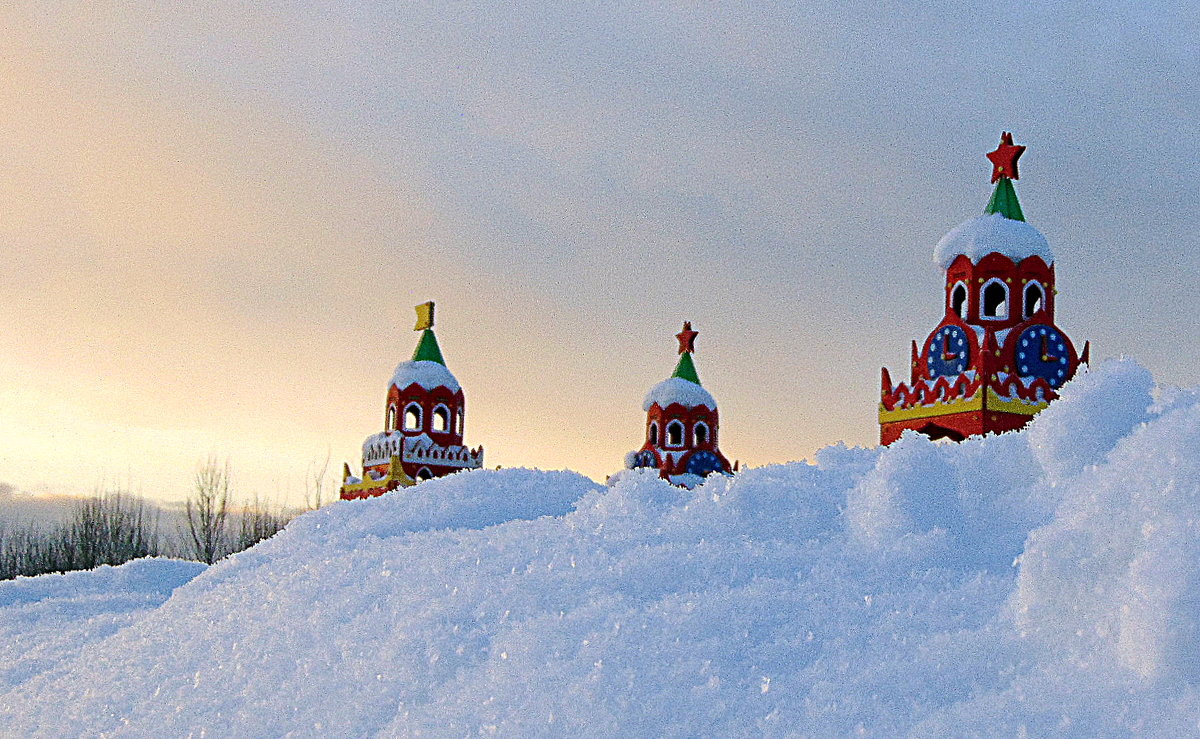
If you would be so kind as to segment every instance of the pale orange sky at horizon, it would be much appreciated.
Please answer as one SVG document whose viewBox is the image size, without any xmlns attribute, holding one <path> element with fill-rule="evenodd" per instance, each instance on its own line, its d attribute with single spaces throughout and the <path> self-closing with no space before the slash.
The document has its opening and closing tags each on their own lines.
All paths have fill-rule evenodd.
<svg viewBox="0 0 1200 739">
<path fill-rule="evenodd" d="M 9 70 L 3 133 L 23 145 L 5 182 L 6 202 L 22 204 L 4 226 L 8 244 L 20 243 L 26 274 L 34 274 L 7 315 L 4 375 L 10 379 L 0 414 L 7 479 L 31 491 L 84 493 L 115 484 L 158 499 L 186 496 L 195 469 L 210 456 L 231 460 L 236 490 L 298 503 L 310 467 L 330 456 L 330 486 L 335 487 L 343 460 L 357 465 L 358 443 L 380 425 L 385 385 L 394 364 L 410 356 L 416 336 L 407 331 L 412 304 L 429 297 L 439 300 L 439 332 L 450 365 L 467 387 L 469 444 L 485 444 L 488 465 L 570 467 L 599 479 L 619 468 L 625 451 L 640 436 L 640 393 L 673 369 L 673 318 L 664 316 L 658 354 L 640 361 L 651 373 L 625 382 L 626 412 L 614 411 L 583 365 L 527 368 L 546 342 L 571 341 L 548 315 L 541 315 L 537 334 L 512 343 L 508 366 L 503 366 L 502 325 L 543 311 L 538 298 L 466 270 L 426 244 L 454 237 L 437 233 L 436 215 L 419 198 L 373 176 L 370 162 L 338 160 L 322 141 L 278 118 L 243 108 L 197 110 L 194 98 L 165 102 L 138 88 L 89 77 L 31 54 L 29 65 Z M 281 281 L 298 283 L 341 321 L 256 313 L 208 273 L 277 272 Z M 566 422 L 574 402 L 596 425 L 571 436 L 555 425 Z M 608 457 L 581 461 L 580 452 L 599 443 L 611 447 Z M 416 270 L 369 264 L 387 249 L 397 265 L 419 263 Z M 563 417 L 542 415 L 543 402 L 562 408 Z M 591 401 L 571 397 L 575 386 L 590 389 Z M 424 287 L 405 288 L 415 274 Z"/>
<path fill-rule="evenodd" d="M 0 480 L 33 492 L 82 493 L 113 483 L 161 500 L 182 500 L 198 465 L 211 455 L 230 460 L 236 494 L 300 503 L 309 467 L 329 456 L 329 490 L 335 490 L 343 461 L 357 469 L 361 440 L 382 427 L 385 384 L 415 345 L 412 305 L 435 300 L 441 349 L 467 395 L 467 443 L 486 448 L 485 465 L 569 468 L 603 481 L 641 441 L 643 393 L 675 367 L 675 333 L 686 318 L 700 331 L 696 359 L 701 379 L 721 404 L 723 452 L 750 465 L 805 459 L 829 443 L 874 444 L 880 364 L 903 369 L 910 339 L 922 339 L 940 316 L 940 276 L 928 257 L 941 234 L 981 210 L 989 192 L 985 153 L 1002 127 L 1029 145 L 1019 189 L 1026 212 L 1059 253 L 1060 321 L 1078 343 L 1091 339 L 1101 356 L 1131 352 L 1169 383 L 1197 383 L 1194 339 L 1169 358 L 1150 350 L 1180 333 L 1183 318 L 1167 312 L 1190 297 L 1190 261 L 1169 274 L 1160 266 L 1191 258 L 1185 224 L 1134 203 L 1127 224 L 1088 224 L 1079 213 L 1119 198 L 1081 147 L 1108 119 L 1085 122 L 1055 84 L 1013 79 L 1029 100 L 967 105 L 953 124 L 952 110 L 866 104 L 887 85 L 873 53 L 793 38 L 796 18 L 656 17 L 661 34 L 636 19 L 612 19 L 624 41 L 614 42 L 608 18 L 547 18 L 555 34 L 485 13 L 465 20 L 431 9 L 386 19 L 414 44 L 376 30 L 375 8 L 266 12 L 222 2 L 204 9 L 131 8 L 118 13 L 74 3 L 52 12 L 2 11 L 11 32 L 0 91 L 0 182 L 4 309 L 0 316 Z M 1135 149 L 1121 159 L 1134 183 L 1171 176 L 1159 189 L 1137 188 L 1167 211 L 1190 166 L 1168 171 L 1159 155 L 1177 144 L 1117 136 Z M 995 61 L 964 44 L 951 50 L 960 79 L 943 81 L 937 66 L 912 70 L 911 95 L 975 94 Z M 1121 249 L 1153 222 L 1138 258 Z M 1170 108 L 1165 91 L 1150 89 L 1145 99 Z"/>
</svg>

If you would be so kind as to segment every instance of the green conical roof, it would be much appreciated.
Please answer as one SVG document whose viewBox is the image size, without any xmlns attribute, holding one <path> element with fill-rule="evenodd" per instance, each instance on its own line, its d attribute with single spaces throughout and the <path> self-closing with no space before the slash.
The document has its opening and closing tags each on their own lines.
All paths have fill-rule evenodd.
<svg viewBox="0 0 1200 739">
<path fill-rule="evenodd" d="M 446 366 L 436 338 L 431 328 L 422 331 L 421 337 L 412 357 L 413 361 L 432 361 Z"/>
<path fill-rule="evenodd" d="M 1023 221 L 1025 220 L 1012 180 L 1006 177 L 1001 177 L 997 182 L 993 193 L 985 210 L 985 214 L 994 214 L 998 213 L 1012 220 Z"/>
<path fill-rule="evenodd" d="M 684 379 L 699 385 L 701 384 L 690 352 L 686 352 L 681 355 L 672 377 Z"/>
</svg>

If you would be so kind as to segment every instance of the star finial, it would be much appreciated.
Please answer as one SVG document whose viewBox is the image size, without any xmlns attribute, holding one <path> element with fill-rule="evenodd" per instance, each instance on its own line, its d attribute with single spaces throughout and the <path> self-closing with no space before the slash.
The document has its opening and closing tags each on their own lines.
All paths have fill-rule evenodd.
<svg viewBox="0 0 1200 739">
<path fill-rule="evenodd" d="M 690 321 L 685 321 L 683 325 L 683 330 L 675 336 L 679 342 L 678 354 L 691 353 L 695 353 L 694 345 L 696 337 L 699 332 L 692 330 Z"/>
<path fill-rule="evenodd" d="M 993 163 L 993 169 L 991 183 L 996 183 L 1000 178 L 1019 179 L 1017 161 L 1025 150 L 1026 146 L 1013 144 L 1013 135 L 1009 132 L 1002 132 L 1000 144 L 996 150 L 985 155 Z"/>
</svg>

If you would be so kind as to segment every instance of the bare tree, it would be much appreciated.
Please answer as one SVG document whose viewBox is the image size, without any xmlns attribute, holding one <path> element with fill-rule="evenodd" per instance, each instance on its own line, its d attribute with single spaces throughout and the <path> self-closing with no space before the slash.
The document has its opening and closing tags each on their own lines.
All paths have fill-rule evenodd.
<svg viewBox="0 0 1200 739">
<path fill-rule="evenodd" d="M 63 570 L 57 548 L 51 546 L 53 539 L 44 533 L 33 524 L 29 523 L 19 528 L 11 528 L 7 527 L 0 542 L 0 580 Z"/>
<path fill-rule="evenodd" d="M 99 492 L 93 497 L 79 500 L 73 505 L 66 521 L 46 527 L 31 521 L 19 526 L 0 524 L 0 579 L 92 568 L 105 564 L 118 565 L 137 558 L 160 554 L 157 530 L 158 525 L 156 509 L 139 497 L 117 492 Z"/>
<path fill-rule="evenodd" d="M 94 497 L 81 500 L 75 504 L 70 519 L 58 537 L 64 549 L 63 569 L 91 569 L 102 564 L 117 565 L 135 559 L 158 554 L 157 517 L 147 511 L 145 503 L 141 498 L 117 492 L 99 492 Z"/>
<path fill-rule="evenodd" d="M 233 551 L 241 551 L 249 548 L 261 541 L 273 536 L 285 527 L 287 523 L 287 519 L 281 510 L 273 510 L 262 504 L 256 494 L 249 504 L 244 507 L 240 515 Z"/>
<path fill-rule="evenodd" d="M 4 521 L 0 521 L 0 580 L 10 579 L 14 577 L 18 574 L 15 560 L 14 551 L 15 536 L 9 529 L 8 525 Z"/>
<path fill-rule="evenodd" d="M 311 461 L 306 471 L 304 500 L 306 510 L 314 510 L 322 507 L 327 474 L 331 458 L 331 449 L 327 448 L 326 458 L 319 465 L 316 460 Z"/>
<path fill-rule="evenodd" d="M 187 535 L 190 552 L 200 561 L 211 564 L 225 554 L 226 525 L 230 478 L 230 469 L 228 460 L 221 466 L 214 457 L 210 457 L 195 474 L 193 493 L 186 502 Z"/>
</svg>

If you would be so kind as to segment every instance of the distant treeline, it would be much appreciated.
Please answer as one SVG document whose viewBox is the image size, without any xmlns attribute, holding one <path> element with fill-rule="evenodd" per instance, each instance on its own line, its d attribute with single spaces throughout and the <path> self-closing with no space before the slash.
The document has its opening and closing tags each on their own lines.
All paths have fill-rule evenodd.
<svg viewBox="0 0 1200 739">
<path fill-rule="evenodd" d="M 292 515 L 282 507 L 263 505 L 256 497 L 240 506 L 230 507 L 229 467 L 210 460 L 196 473 L 194 489 L 186 504 L 184 518 L 166 530 L 160 524 L 161 509 L 140 497 L 123 492 L 104 492 L 74 502 L 63 521 L 56 523 L 7 521 L 0 517 L 0 580 L 22 576 L 90 569 L 104 564 L 116 565 L 147 556 L 171 556 L 210 563 L 248 548 L 282 530 Z M 314 502 L 320 506 L 319 494 Z"/>
</svg>

